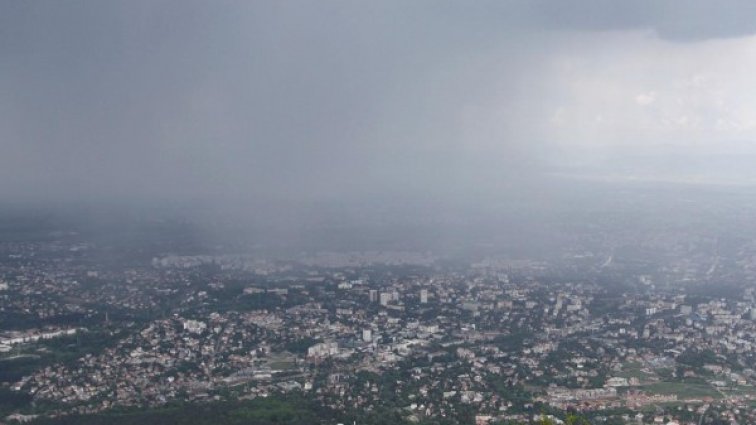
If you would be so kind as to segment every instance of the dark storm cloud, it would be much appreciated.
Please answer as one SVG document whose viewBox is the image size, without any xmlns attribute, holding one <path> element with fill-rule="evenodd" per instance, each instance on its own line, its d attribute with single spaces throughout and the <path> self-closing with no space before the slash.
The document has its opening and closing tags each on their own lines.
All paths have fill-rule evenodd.
<svg viewBox="0 0 756 425">
<path fill-rule="evenodd" d="M 559 48 L 559 32 L 652 29 L 665 38 L 685 41 L 747 34 L 755 31 L 751 2 L 569 2 L 332 2 L 4 1 L 0 6 L 0 191 L 6 198 L 73 199 L 327 199 L 338 200 L 382 195 L 443 197 L 501 188 L 514 181 L 537 181 L 542 164 L 551 154 L 550 144 L 528 130 L 542 125 L 541 101 L 551 84 L 540 73 L 544 59 Z M 503 103 L 501 116 L 479 119 L 474 111 Z"/>
<path fill-rule="evenodd" d="M 454 29 L 454 22 L 426 18 L 423 11 L 416 7 L 299 3 L 220 3 L 101 2 L 41 3 L 16 2 L 5 5 L 3 13 L 3 108 L 5 112 L 3 170 L 5 191 L 53 196 L 70 194 L 102 196 L 108 193 L 191 196 L 218 193 L 290 192 L 295 196 L 338 189 L 353 179 L 387 178 L 411 156 L 423 155 L 425 147 L 402 146 L 413 138 L 435 136 L 428 130 L 444 119 L 443 103 L 453 90 L 442 95 L 444 75 L 433 77 L 428 71 L 441 66 L 457 66 L 455 56 L 468 46 L 466 29 Z"/>
<path fill-rule="evenodd" d="M 655 31 L 662 38 L 677 41 L 698 41 L 713 38 L 737 37 L 755 33 L 756 26 L 756 3 L 746 0 L 713 1 L 701 0 L 686 1 L 662 0 L 612 1 L 593 0 L 565 1 L 544 1 L 538 2 L 537 13 L 544 25 L 579 30 L 596 30 L 600 31 L 645 28 Z"/>
</svg>

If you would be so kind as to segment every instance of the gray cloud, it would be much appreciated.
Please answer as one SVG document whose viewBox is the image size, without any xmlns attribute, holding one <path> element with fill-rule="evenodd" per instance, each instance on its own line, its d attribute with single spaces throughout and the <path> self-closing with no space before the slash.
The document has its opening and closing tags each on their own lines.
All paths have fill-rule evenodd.
<svg viewBox="0 0 756 425">
<path fill-rule="evenodd" d="M 564 52 L 569 34 L 602 31 L 653 30 L 663 39 L 691 41 L 751 34 L 756 28 L 751 2 L 615 2 L 583 1 L 505 2 L 251 2 L 137 1 L 3 2 L 0 6 L 0 193 L 7 199 L 222 199 L 343 202 L 375 196 L 397 200 L 415 197 L 460 200 L 473 193 L 484 198 L 503 188 L 539 181 L 561 154 L 552 134 L 540 130 L 559 103 L 570 100 L 554 76 L 553 59 Z"/>
<path fill-rule="evenodd" d="M 537 10 L 543 24 L 548 27 L 601 31 L 646 28 L 654 31 L 662 38 L 677 41 L 698 41 L 713 38 L 737 37 L 756 33 L 756 4 L 746 0 L 713 1 L 699 0 L 690 1 L 658 0 L 644 0 L 624 2 L 618 1 L 580 0 L 557 2 L 544 0 L 538 3 Z"/>
<path fill-rule="evenodd" d="M 747 0 L 726 0 L 722 1 L 692 0 L 687 1 L 667 0 L 610 1 L 604 0 L 567 0 L 559 1 L 547 0 L 525 1 L 485 1 L 469 4 L 450 2 L 415 2 L 414 6 L 419 9 L 429 18 L 445 22 L 471 34 L 486 35 L 513 29 L 540 31 L 563 30 L 588 31 L 615 31 L 641 29 L 653 30 L 661 38 L 677 41 L 698 41 L 715 38 L 738 37 L 756 33 L 756 5 Z"/>
</svg>

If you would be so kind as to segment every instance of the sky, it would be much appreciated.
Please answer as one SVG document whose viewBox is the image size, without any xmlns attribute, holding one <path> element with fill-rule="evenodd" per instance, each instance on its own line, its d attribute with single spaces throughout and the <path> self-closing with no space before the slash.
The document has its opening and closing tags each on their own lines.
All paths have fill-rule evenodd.
<svg viewBox="0 0 756 425">
<path fill-rule="evenodd" d="M 600 1 L 596 0 L 522 1 L 198 1 L 0 0 L 0 196 L 3 200 L 111 202 L 193 201 L 250 205 L 304 203 L 357 204 L 369 199 L 398 204 L 410 199 L 456 202 L 499 200 L 516 187 L 538 192 L 556 179 L 654 180 L 733 184 L 756 183 L 750 167 L 756 153 L 756 3 L 752 1 Z"/>
</svg>

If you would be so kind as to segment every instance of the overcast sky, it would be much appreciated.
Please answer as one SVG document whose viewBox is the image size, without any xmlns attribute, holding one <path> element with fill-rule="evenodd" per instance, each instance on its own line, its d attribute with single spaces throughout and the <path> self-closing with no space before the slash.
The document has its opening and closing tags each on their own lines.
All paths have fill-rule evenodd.
<svg viewBox="0 0 756 425">
<path fill-rule="evenodd" d="M 694 158 L 725 157 L 747 158 L 756 152 L 756 1 L 732 1 L 436 1 L 56 1 L 0 0 L 0 195 L 3 199 L 82 200 L 226 199 L 342 202 L 372 196 L 394 199 L 423 196 L 454 199 L 472 191 L 494 197 L 510 185 L 529 184 L 558 176 L 597 173 L 619 178 L 700 178 Z"/>
</svg>

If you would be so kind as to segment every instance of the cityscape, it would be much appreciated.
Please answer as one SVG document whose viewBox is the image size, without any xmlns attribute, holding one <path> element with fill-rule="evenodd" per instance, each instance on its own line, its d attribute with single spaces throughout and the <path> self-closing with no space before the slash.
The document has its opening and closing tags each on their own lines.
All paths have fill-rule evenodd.
<svg viewBox="0 0 756 425">
<path fill-rule="evenodd" d="M 756 425 L 756 1 L 739 0 L 0 0 L 0 425 Z"/>
<path fill-rule="evenodd" d="M 756 247 L 747 239 L 707 238 L 708 230 L 661 235 L 636 232 L 633 240 L 647 238 L 657 257 L 638 257 L 617 239 L 596 244 L 595 232 L 586 239 L 575 233 L 573 252 L 554 259 L 527 259 L 491 255 L 469 262 L 440 257 L 430 252 L 372 251 L 303 253 L 287 259 L 218 252 L 218 248 L 195 248 L 216 254 L 169 254 L 182 249 L 168 236 L 176 230 L 168 223 L 149 227 L 160 244 L 120 247 L 89 241 L 78 231 L 53 232 L 45 237 L 2 243 L 0 359 L 5 422 L 95 417 L 129 409 L 154 409 L 186 402 L 209 405 L 270 400 L 305 400 L 331 412 L 318 420 L 360 423 L 368 414 L 402 423 L 518 424 L 541 420 L 563 421 L 570 412 L 594 423 L 631 424 L 745 423 L 755 421 L 756 265 L 753 261 Z M 103 251 L 128 262 L 98 262 Z M 738 255 L 710 254 L 712 244 Z"/>
</svg>

